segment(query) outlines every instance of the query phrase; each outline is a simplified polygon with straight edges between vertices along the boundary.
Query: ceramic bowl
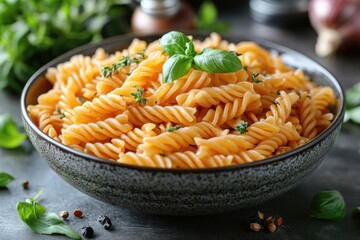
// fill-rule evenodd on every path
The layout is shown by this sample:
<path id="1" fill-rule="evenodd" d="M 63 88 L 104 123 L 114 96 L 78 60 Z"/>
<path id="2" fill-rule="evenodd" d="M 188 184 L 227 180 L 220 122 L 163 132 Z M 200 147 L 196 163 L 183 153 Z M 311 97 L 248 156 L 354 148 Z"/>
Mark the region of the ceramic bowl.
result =
<path id="1" fill-rule="evenodd" d="M 48 90 L 51 86 L 44 77 L 46 69 L 68 60 L 75 54 L 92 55 L 99 46 L 110 52 L 126 48 L 135 36 L 150 42 L 161 37 L 159 35 L 145 36 L 124 35 L 108 39 L 94 45 L 87 45 L 68 52 L 50 62 L 37 71 L 29 80 L 23 91 L 21 102 L 22 115 L 29 138 L 46 163 L 59 175 L 77 189 L 99 200 L 125 208 L 151 213 L 173 215 L 193 215 L 218 213 L 230 211 L 262 203 L 278 196 L 288 191 L 304 180 L 308 176 L 318 167 L 331 147 L 340 130 L 344 114 L 344 94 L 340 85 L 331 73 L 319 64 L 300 53 L 280 45 L 259 39 L 249 39 L 239 36 L 223 37 L 229 41 L 236 42 L 247 40 L 255 41 L 270 51 L 281 55 L 286 64 L 303 69 L 318 84 L 332 87 L 339 101 L 335 114 L 335 119 L 329 127 L 310 142 L 294 150 L 262 161 L 220 168 L 190 170 L 176 169 L 169 170 L 131 166 L 98 158 L 72 149 L 54 140 L 43 133 L 31 120 L 26 110 L 27 105 L 35 104 L 38 96 Z M 195 38 L 201 39 L 205 36 L 194 34 Z"/>

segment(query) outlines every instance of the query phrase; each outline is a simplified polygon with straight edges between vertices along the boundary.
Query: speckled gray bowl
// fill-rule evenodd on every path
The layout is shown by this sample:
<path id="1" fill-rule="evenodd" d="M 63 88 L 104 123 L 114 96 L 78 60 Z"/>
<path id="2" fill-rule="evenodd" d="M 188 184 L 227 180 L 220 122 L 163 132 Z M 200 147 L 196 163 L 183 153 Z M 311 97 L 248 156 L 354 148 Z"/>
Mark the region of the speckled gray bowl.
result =
<path id="1" fill-rule="evenodd" d="M 297 52 L 279 45 L 258 39 L 249 39 L 257 42 L 266 48 L 281 55 L 287 64 L 304 69 L 318 84 L 331 86 L 339 100 L 335 119 L 329 127 L 312 141 L 290 152 L 261 161 L 247 164 L 214 169 L 188 170 L 165 170 L 131 166 L 105 160 L 76 151 L 55 141 L 40 131 L 27 114 L 26 107 L 30 104 L 35 104 L 37 96 L 51 88 L 44 77 L 47 68 L 68 60 L 73 54 L 93 54 L 96 48 L 101 47 L 110 52 L 127 47 L 135 35 L 124 35 L 108 39 L 96 45 L 88 45 L 78 48 L 63 55 L 48 63 L 35 73 L 28 82 L 23 92 L 21 102 L 22 114 L 27 132 L 33 144 L 47 164 L 58 174 L 69 183 L 81 191 L 95 198 L 108 203 L 139 211 L 159 214 L 180 215 L 191 215 L 219 213 L 238 209 L 262 203 L 290 190 L 303 180 L 316 169 L 324 158 L 326 153 L 332 146 L 340 130 L 344 113 L 344 96 L 342 88 L 331 73 L 317 63 L 305 56 Z M 136 36 L 147 41 L 157 40 L 160 36 Z M 225 38 L 233 42 L 237 42 L 248 39 L 233 36 Z M 203 38 L 203 35 L 195 35 L 196 38 Z"/>

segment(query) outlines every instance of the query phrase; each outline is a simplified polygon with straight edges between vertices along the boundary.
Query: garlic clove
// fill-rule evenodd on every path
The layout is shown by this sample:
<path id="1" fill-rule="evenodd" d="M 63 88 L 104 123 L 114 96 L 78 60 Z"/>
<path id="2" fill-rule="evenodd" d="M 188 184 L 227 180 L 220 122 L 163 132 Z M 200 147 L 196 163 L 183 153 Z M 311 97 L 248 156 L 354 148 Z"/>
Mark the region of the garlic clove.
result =
<path id="1" fill-rule="evenodd" d="M 339 32 L 329 28 L 324 28 L 319 31 L 319 35 L 317 41 L 315 49 L 317 54 L 321 57 L 325 57 L 334 54 L 339 47 L 342 42 L 342 36 Z"/>

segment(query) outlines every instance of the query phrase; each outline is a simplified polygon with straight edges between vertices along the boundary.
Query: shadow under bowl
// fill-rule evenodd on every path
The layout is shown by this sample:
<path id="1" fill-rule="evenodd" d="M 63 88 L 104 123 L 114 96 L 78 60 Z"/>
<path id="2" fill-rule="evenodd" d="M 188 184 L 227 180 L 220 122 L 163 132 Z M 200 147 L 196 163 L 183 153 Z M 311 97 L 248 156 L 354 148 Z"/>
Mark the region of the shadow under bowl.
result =
<path id="1" fill-rule="evenodd" d="M 331 148 L 340 130 L 345 110 L 344 93 L 339 83 L 331 73 L 319 64 L 302 54 L 277 44 L 259 39 L 249 39 L 239 36 L 223 37 L 231 42 L 254 41 L 273 53 L 281 56 L 286 64 L 302 69 L 318 84 L 332 87 L 339 103 L 335 110 L 335 118 L 331 125 L 314 139 L 306 144 L 289 152 L 257 162 L 220 168 L 194 169 L 163 169 L 132 166 L 102 159 L 72 149 L 56 141 L 45 134 L 33 123 L 26 110 L 28 105 L 36 104 L 39 95 L 49 90 L 51 86 L 44 76 L 48 68 L 69 60 L 71 56 L 78 54 L 89 55 L 93 54 L 97 48 L 102 47 L 108 52 L 113 52 L 127 47 L 135 36 L 148 42 L 161 38 L 160 35 L 142 36 L 129 34 L 110 38 L 94 45 L 87 45 L 73 50 L 51 61 L 36 72 L 29 80 L 23 91 L 21 102 L 22 115 L 26 130 L 31 141 L 46 163 L 59 175 L 74 187 L 90 196 L 107 203 L 143 212 L 171 215 L 195 215 L 220 213 L 260 204 L 287 192 L 301 182 L 317 168 L 325 157 L 326 152 Z M 206 35 L 194 34 L 194 38 L 203 39 Z"/>

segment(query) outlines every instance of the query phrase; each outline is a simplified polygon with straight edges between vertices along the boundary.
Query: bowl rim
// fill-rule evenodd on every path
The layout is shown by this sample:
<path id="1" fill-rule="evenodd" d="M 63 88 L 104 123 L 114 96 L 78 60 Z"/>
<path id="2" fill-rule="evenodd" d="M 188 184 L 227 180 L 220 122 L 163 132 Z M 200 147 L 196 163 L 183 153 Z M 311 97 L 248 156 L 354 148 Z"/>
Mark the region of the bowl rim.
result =
<path id="1" fill-rule="evenodd" d="M 312 64 L 314 68 L 327 77 L 327 82 L 331 82 L 335 87 L 339 95 L 338 98 L 340 103 L 338 112 L 330 125 L 313 139 L 305 144 L 285 153 L 281 154 L 258 161 L 222 167 L 215 167 L 180 169 L 149 167 L 126 164 L 101 158 L 82 152 L 76 150 L 59 142 L 42 132 L 31 119 L 27 111 L 26 98 L 30 88 L 40 77 L 44 75 L 49 67 L 54 66 L 65 61 L 72 56 L 78 54 L 83 54 L 84 51 L 94 50 L 105 45 L 119 42 L 119 46 L 123 42 L 127 42 L 130 44 L 131 40 L 135 38 L 141 39 L 148 38 L 159 38 L 163 35 L 162 33 L 150 34 L 140 34 L 128 33 L 104 39 L 97 43 L 89 43 L 78 47 L 64 53 L 47 63 L 37 70 L 29 79 L 23 89 L 21 96 L 21 114 L 24 120 L 36 134 L 53 145 L 78 157 L 82 158 L 102 164 L 108 164 L 113 166 L 149 172 L 165 172 L 181 174 L 179 173 L 211 173 L 228 171 L 232 171 L 265 165 L 286 160 L 293 156 L 305 151 L 317 144 L 325 138 L 332 132 L 342 123 L 345 112 L 345 98 L 344 89 L 341 84 L 331 72 L 322 65 L 306 55 L 281 44 L 262 38 L 250 36 L 246 36 L 239 34 L 221 34 L 222 39 L 239 39 L 238 42 L 243 41 L 253 41 L 267 49 L 277 51 L 291 55 L 292 57 L 297 56 L 304 58 Z M 190 32 L 186 32 L 186 34 L 194 36 L 194 38 L 204 38 L 209 36 L 209 33 Z"/>

